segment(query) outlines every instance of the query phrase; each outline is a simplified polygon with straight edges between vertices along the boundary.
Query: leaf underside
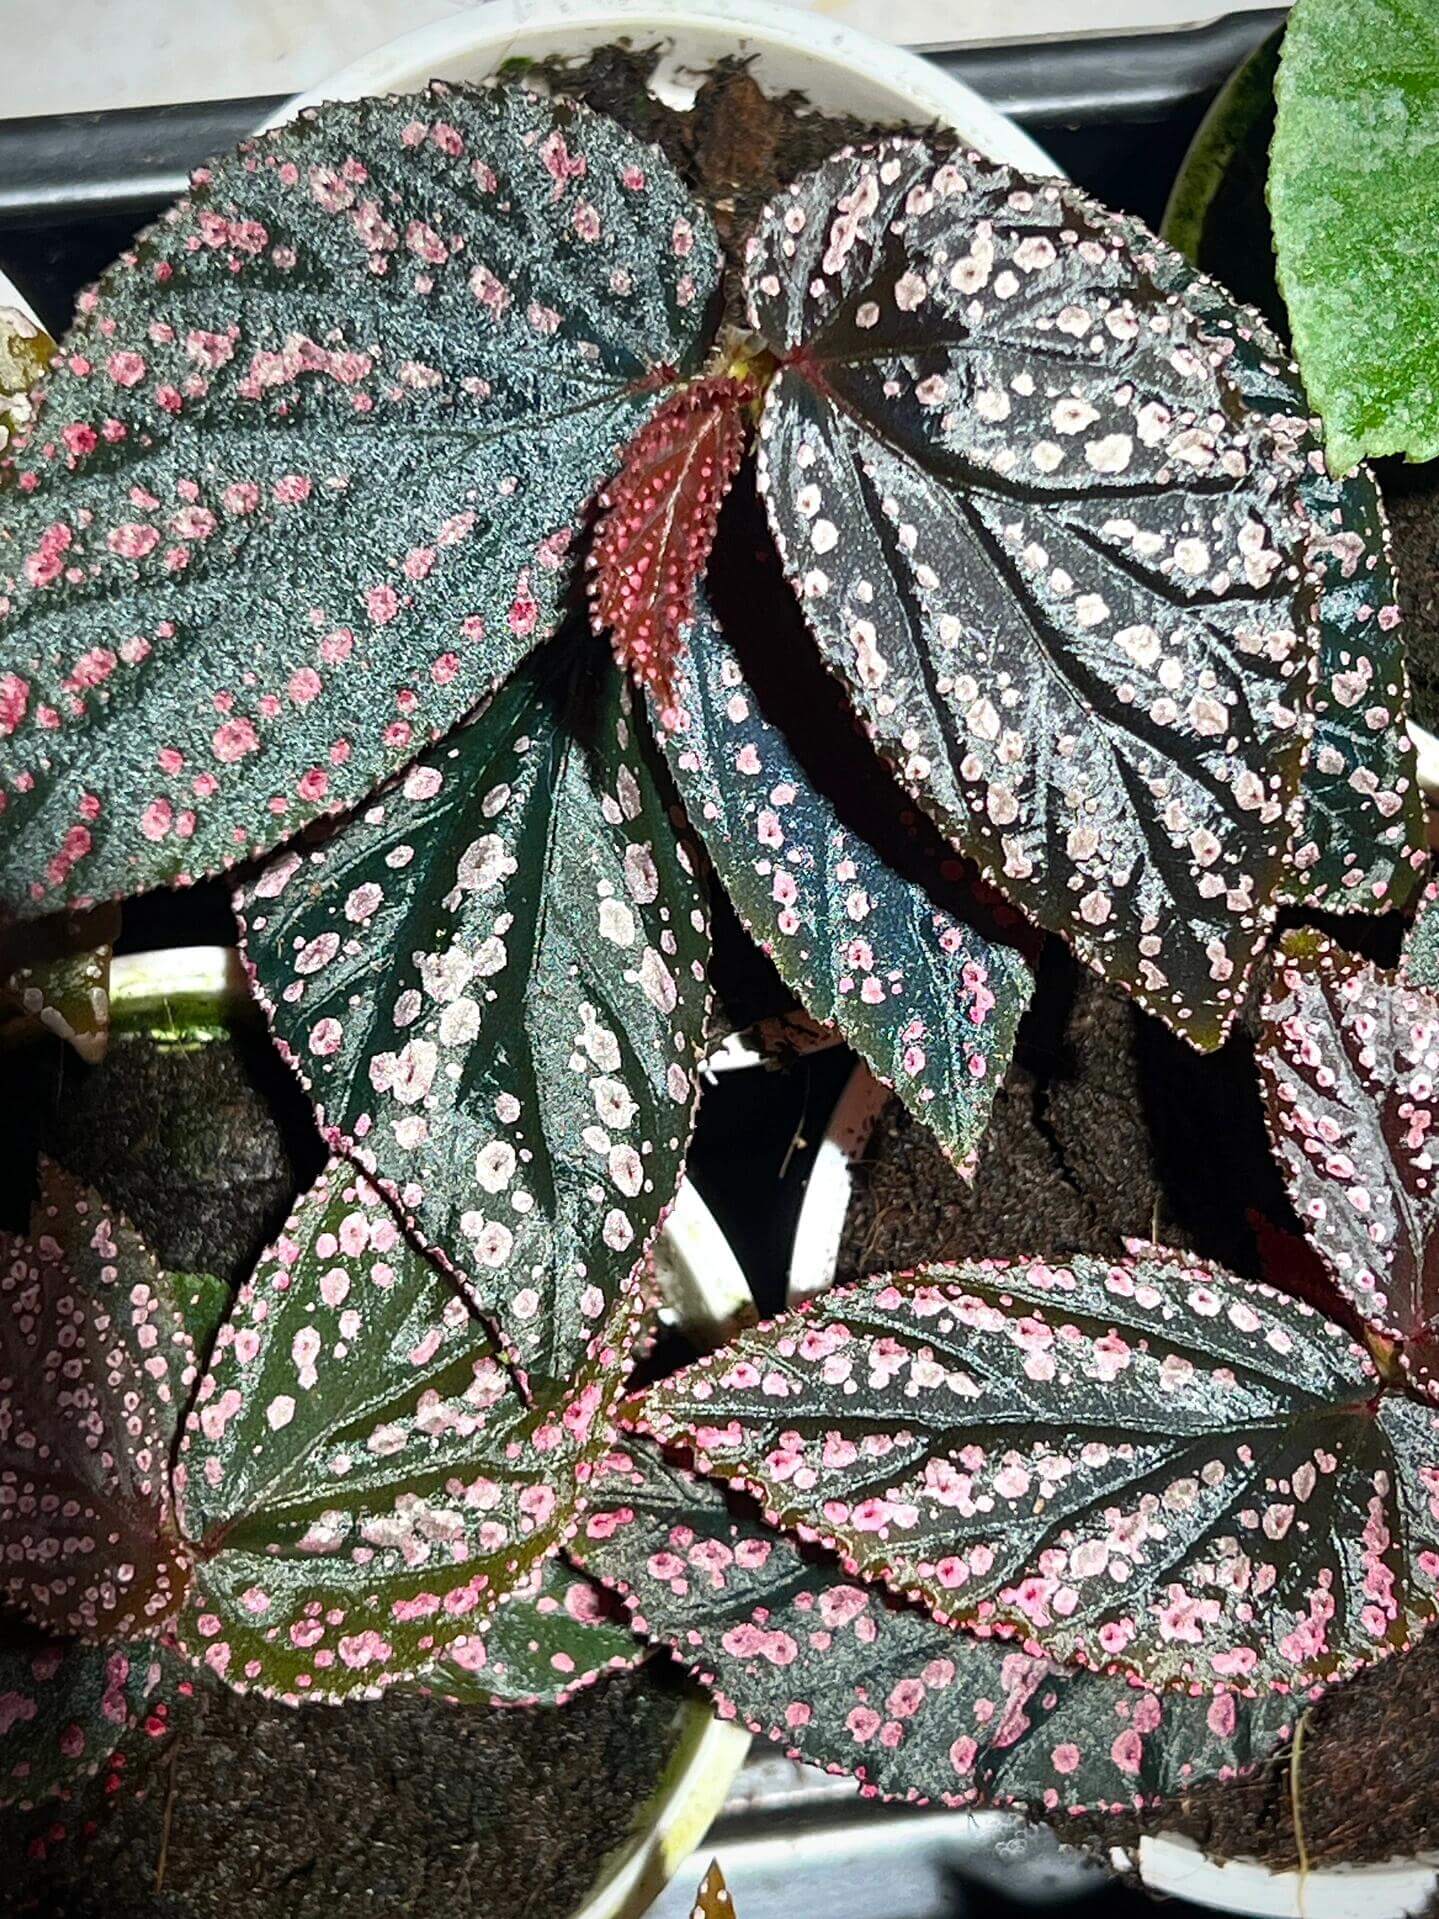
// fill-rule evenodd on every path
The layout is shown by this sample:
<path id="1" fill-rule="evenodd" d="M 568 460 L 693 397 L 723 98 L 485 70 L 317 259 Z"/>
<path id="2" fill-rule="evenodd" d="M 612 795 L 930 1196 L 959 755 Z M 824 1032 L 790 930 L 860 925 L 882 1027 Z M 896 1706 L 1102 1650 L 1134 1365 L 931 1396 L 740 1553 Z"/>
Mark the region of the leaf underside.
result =
<path id="1" fill-rule="evenodd" d="M 556 622 L 571 570 L 566 556 L 585 506 L 672 372 L 690 371 L 702 353 L 718 258 L 713 234 L 660 154 L 589 110 L 516 92 L 437 89 L 410 98 L 330 104 L 222 159 L 101 283 L 55 360 L 19 480 L 0 519 L 0 711 L 8 903 L 28 913 L 207 873 L 267 849 L 318 815 L 349 807 L 466 714 Z"/>
<path id="2" fill-rule="evenodd" d="M 1313 605 L 1298 484 L 1314 446 L 1296 385 L 1289 412 L 1247 413 L 1231 356 L 1263 353 L 1239 327 L 1221 343 L 1145 271 L 1121 229 L 1066 185 L 1026 180 L 972 156 L 939 162 L 922 143 L 895 142 L 827 162 L 772 203 L 751 246 L 748 277 L 753 319 L 785 364 L 770 389 L 761 428 L 760 481 L 785 562 L 825 658 L 914 799 L 1030 914 L 1199 1046 L 1216 1045 L 1232 1018 L 1283 876 L 1300 780 L 1313 649 Z"/>
<path id="3" fill-rule="evenodd" d="M 92 1191 L 51 1163 L 44 1161 L 28 1239 L 0 1234 L 0 1559 L 5 1594 L 45 1631 L 92 1640 L 138 1638 L 162 1630 L 180 1601 L 187 1576 L 175 1531 L 169 1484 L 171 1448 L 195 1376 L 194 1353 L 165 1279 L 136 1230 Z"/>
<path id="4" fill-rule="evenodd" d="M 1312 701 L 1313 731 L 1302 781 L 1299 822 L 1290 856 L 1295 871 L 1282 885 L 1280 897 L 1289 904 L 1382 912 L 1406 903 L 1424 861 L 1425 813 L 1414 748 L 1405 724 L 1408 690 L 1397 587 L 1379 485 L 1366 467 L 1336 481 L 1319 462 L 1310 462 L 1299 479 L 1299 496 L 1311 520 L 1308 561 L 1319 574 L 1318 640 Z M 1237 310 L 1228 295 L 1171 248 L 1158 246 L 1139 224 L 1119 217 L 1114 224 L 1127 234 L 1155 283 L 1176 293 L 1219 340 L 1241 327 L 1250 334 L 1257 352 L 1235 352 L 1227 364 L 1236 386 L 1249 408 L 1288 417 L 1295 403 L 1290 353 L 1254 310 Z"/>
<path id="5" fill-rule="evenodd" d="M 969 1170 L 1013 1053 L 1016 1028 L 1033 992 L 1033 977 L 1021 957 L 964 922 L 965 890 L 935 871 L 925 886 L 901 873 L 843 820 L 830 800 L 813 785 L 784 731 L 769 718 L 703 595 L 676 668 L 675 699 L 682 723 L 659 735 L 682 799 L 737 913 L 813 1018 L 834 1027 L 931 1130 L 960 1170 Z"/>
<path id="6" fill-rule="evenodd" d="M 239 1293 L 187 1422 L 175 1477 L 181 1524 L 196 1562 L 191 1602 L 178 1627 L 182 1648 L 237 1688 L 294 1700 L 367 1696 L 418 1673 L 478 1627 L 510 1591 L 523 1587 L 572 1525 L 606 1401 L 618 1388 L 617 1353 L 598 1354 L 563 1411 L 521 1401 L 488 1335 L 459 1294 L 409 1245 L 379 1194 L 351 1166 L 333 1160 Z"/>
<path id="7" fill-rule="evenodd" d="M 96 1772 L 136 1724 L 163 1677 L 162 1661 L 154 1645 L 90 1646 L 72 1640 L 38 1641 L 0 1650 L 0 1808 L 16 1806 L 25 1810 L 69 1789 Z"/>
<path id="8" fill-rule="evenodd" d="M 1401 1344 L 1398 1363 L 1425 1391 L 1439 1397 L 1439 1189 L 1436 1185 L 1439 1112 L 1439 996 L 1349 956 L 1326 940 L 1297 934 L 1278 958 L 1264 1006 L 1264 1032 L 1257 1051 L 1274 1150 L 1283 1168 L 1296 1213 L 1339 1289 L 1365 1320 Z"/>
<path id="9" fill-rule="evenodd" d="M 1288 1736 L 1303 1703 L 1277 1695 L 1255 1700 L 1149 1692 L 1120 1679 L 1052 1665 L 1000 1641 L 954 1631 L 871 1586 L 858 1585 L 827 1557 L 768 1530 L 749 1507 L 665 1460 L 642 1442 L 608 1459 L 596 1481 L 594 1506 L 573 1548 L 592 1572 L 629 1598 L 637 1628 L 673 1650 L 715 1695 L 722 1713 L 777 1741 L 798 1759 L 859 1777 L 866 1791 L 897 1799 L 1015 1804 L 1041 1811 L 1117 1810 L 1170 1797 L 1209 1778 L 1227 1778 L 1260 1762 Z"/>
<path id="10" fill-rule="evenodd" d="M 577 614 L 553 647 L 527 663 L 477 720 L 425 755 L 398 784 L 315 848 L 284 853 L 240 902 L 246 954 L 276 1035 L 314 1098 L 332 1145 L 362 1161 L 456 1273 L 530 1375 L 565 1382 L 594 1340 L 610 1338 L 612 1312 L 628 1313 L 630 1281 L 678 1186 L 693 1119 L 707 994 L 708 936 L 703 894 L 672 822 L 665 769 L 617 668 Z"/>
<path id="11" fill-rule="evenodd" d="M 637 1638 L 615 1597 L 561 1555 L 544 1561 L 537 1593 L 512 1597 L 491 1616 L 482 1635 L 474 1635 L 422 1677 L 425 1684 L 435 1695 L 460 1703 L 528 1706 L 561 1704 L 606 1673 L 632 1667 L 646 1657 L 647 1647 Z"/>
<path id="12" fill-rule="evenodd" d="M 931 1266 L 903 1280 L 873 1279 L 736 1338 L 727 1349 L 654 1386 L 637 1405 L 642 1428 L 755 1494 L 778 1523 L 837 1548 L 852 1571 L 920 1600 L 942 1621 L 1013 1636 L 1059 1660 L 1126 1673 L 1148 1684 L 1256 1694 L 1341 1677 L 1408 1644 L 1433 1615 L 1439 1567 L 1439 1421 L 1430 1409 L 1386 1393 L 1365 1351 L 1309 1306 L 1154 1248 L 1130 1261 Z"/>
<path id="13" fill-rule="evenodd" d="M 604 492 L 590 552 L 592 614 L 597 630 L 609 630 L 616 660 L 652 697 L 666 726 L 675 720 L 675 663 L 684 628 L 693 616 L 696 590 L 714 543 L 721 509 L 745 450 L 747 406 L 753 394 L 747 381 L 712 376 L 690 384 L 672 396 L 628 445 L 619 471 Z"/>
<path id="14" fill-rule="evenodd" d="M 1432 208 L 1439 181 L 1434 79 L 1439 66 L 1439 20 L 1430 8 L 1404 0 L 1299 0 L 1287 24 L 1276 83 L 1276 118 L 1268 185 L 1279 281 L 1310 399 L 1324 419 L 1331 465 L 1341 473 L 1362 458 L 1398 453 L 1423 461 L 1439 455 L 1439 348 L 1436 344 L 1434 294 L 1439 258 Z"/>

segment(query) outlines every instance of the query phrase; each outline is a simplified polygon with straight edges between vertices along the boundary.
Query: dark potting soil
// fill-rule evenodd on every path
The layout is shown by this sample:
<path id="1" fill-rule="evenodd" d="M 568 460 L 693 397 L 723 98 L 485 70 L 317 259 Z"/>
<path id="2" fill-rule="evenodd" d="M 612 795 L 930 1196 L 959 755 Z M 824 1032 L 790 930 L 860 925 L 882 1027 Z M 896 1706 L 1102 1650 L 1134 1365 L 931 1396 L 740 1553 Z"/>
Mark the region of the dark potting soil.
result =
<path id="1" fill-rule="evenodd" d="M 107 1793 L 102 1779 L 29 1815 L 0 1815 L 0 1911 L 74 1919 L 198 1919 L 303 1919 L 342 1910 L 361 1919 L 425 1912 L 485 1919 L 564 1919 L 594 1883 L 601 1861 L 630 1835 L 678 1747 L 686 1692 L 667 1669 L 655 1662 L 636 1673 L 609 1677 L 558 1710 L 464 1709 L 401 1696 L 340 1708 L 288 1708 L 197 1681 L 192 1702 L 175 1701 L 168 1740 L 138 1734 L 125 1746 L 121 1790 Z M 237 1283 L 324 1157 L 307 1105 L 263 1033 L 256 1028 L 200 1044 L 118 1036 L 104 1065 L 88 1069 L 54 1041 L 7 1058 L 3 1148 L 5 1225 L 23 1225 L 37 1148 L 47 1152 L 132 1215 L 168 1268 L 211 1271 Z"/>

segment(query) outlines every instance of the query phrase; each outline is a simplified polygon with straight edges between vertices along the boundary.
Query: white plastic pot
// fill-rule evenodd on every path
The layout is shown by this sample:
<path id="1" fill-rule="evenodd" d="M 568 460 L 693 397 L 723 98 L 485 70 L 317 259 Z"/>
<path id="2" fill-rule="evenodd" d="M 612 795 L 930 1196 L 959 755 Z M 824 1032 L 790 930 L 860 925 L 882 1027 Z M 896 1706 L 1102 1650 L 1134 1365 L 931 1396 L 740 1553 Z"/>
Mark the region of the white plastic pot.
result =
<path id="1" fill-rule="evenodd" d="M 619 39 L 664 49 L 652 85 L 670 106 L 688 107 L 705 72 L 722 58 L 745 56 L 758 83 L 771 92 L 799 91 L 816 109 L 898 126 L 943 123 L 980 150 L 1031 172 L 1053 173 L 1053 164 L 1037 145 L 978 96 L 921 59 L 825 19 L 760 0 L 688 5 L 666 0 L 498 0 L 424 28 L 380 48 L 282 107 L 267 125 L 282 124 L 303 108 L 328 100 L 417 91 L 433 79 L 473 83 L 488 81 L 511 58 L 576 58 Z M 680 1760 L 659 1796 L 653 1826 L 617 1861 L 609 1863 L 601 1883 L 574 1919 L 636 1919 L 705 1834 L 748 1747 L 748 1735 L 732 1725 L 710 1719 L 691 1751 Z M 743 1276 L 709 1211 L 686 1181 L 663 1233 L 656 1261 L 678 1318 L 705 1341 L 735 1311 Z"/>

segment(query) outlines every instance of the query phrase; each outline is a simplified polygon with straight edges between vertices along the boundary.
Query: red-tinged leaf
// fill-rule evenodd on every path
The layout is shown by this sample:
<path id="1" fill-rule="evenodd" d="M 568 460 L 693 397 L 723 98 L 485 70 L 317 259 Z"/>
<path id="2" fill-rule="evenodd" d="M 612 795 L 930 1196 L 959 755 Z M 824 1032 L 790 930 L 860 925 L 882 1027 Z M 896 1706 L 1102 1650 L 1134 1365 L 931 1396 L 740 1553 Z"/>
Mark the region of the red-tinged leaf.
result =
<path id="1" fill-rule="evenodd" d="M 734 1906 L 717 1858 L 711 1861 L 698 1890 L 691 1919 L 734 1919 Z"/>
<path id="2" fill-rule="evenodd" d="M 97 1771 L 141 1720 L 165 1675 L 165 1660 L 158 1646 L 148 1642 L 106 1646 L 40 1639 L 0 1650 L 0 1807 L 27 1809 L 71 1788 Z"/>
<path id="3" fill-rule="evenodd" d="M 709 944 L 704 894 L 670 817 L 672 798 L 662 764 L 622 676 L 578 616 L 565 636 L 525 665 L 475 722 L 426 754 L 399 784 L 313 849 L 286 852 L 240 900 L 246 953 L 276 1034 L 314 1098 L 331 1144 L 361 1161 L 456 1274 L 530 1376 L 564 1383 L 628 1313 L 638 1267 L 678 1186 L 693 1121 L 707 994 Z"/>
<path id="4" fill-rule="evenodd" d="M 941 1627 L 921 1609 L 851 1579 L 831 1558 L 766 1529 L 752 1509 L 637 1443 L 627 1453 L 612 1453 L 595 1479 L 593 1508 L 572 1548 L 594 1574 L 628 1598 L 636 1628 L 672 1650 L 714 1694 L 719 1711 L 778 1743 L 797 1759 L 858 1777 L 865 1792 L 910 1801 L 1013 1804 L 1038 1812 L 1126 1809 L 1166 1799 L 1208 1779 L 1233 1777 L 1261 1762 L 1290 1734 L 1304 1701 L 1279 1695 L 1258 1699 L 1151 1692 L 1107 1675 L 1058 1667 L 1004 1643 Z"/>
<path id="5" fill-rule="evenodd" d="M 191 1600 L 177 1627 L 183 1649 L 236 1687 L 286 1699 L 363 1697 L 418 1674 L 469 1636 L 509 1593 L 522 1589 L 575 1522 L 592 1451 L 604 1440 L 609 1402 L 623 1377 L 612 1349 L 575 1377 L 564 1411 L 521 1401 L 487 1333 L 458 1293 L 408 1242 L 380 1196 L 351 1166 L 333 1160 L 240 1292 L 194 1401 L 175 1476 L 182 1528 L 196 1562 Z"/>
<path id="6" fill-rule="evenodd" d="M 1328 1317 L 1338 1319 L 1344 1316 L 1346 1304 L 1326 1264 L 1306 1239 L 1275 1226 L 1266 1216 L 1250 1208 L 1247 1218 L 1255 1236 L 1260 1274 L 1265 1283 L 1278 1291 L 1303 1300 Z"/>
<path id="7" fill-rule="evenodd" d="M 265 851 L 320 814 L 350 808 L 468 713 L 557 622 L 571 582 L 570 549 L 591 498 L 673 374 L 697 370 L 719 258 L 710 226 L 660 152 L 583 107 L 496 87 L 327 104 L 202 171 L 192 192 L 104 278 L 54 360 L 29 445 L 0 517 L 0 704 L 7 902 L 28 914 L 204 874 Z"/>
<path id="8" fill-rule="evenodd" d="M 1059 1660 L 1128 1673 L 1149 1684 L 1255 1694 L 1339 1678 L 1408 1645 L 1435 1615 L 1439 1559 L 1439 1413 L 1384 1390 L 1368 1352 L 1308 1305 L 1149 1247 L 1128 1261 L 937 1266 L 836 1291 L 655 1385 L 634 1406 L 642 1428 L 690 1453 L 701 1468 L 754 1491 L 778 1523 L 837 1548 L 850 1569 L 918 1599 L 942 1622 L 1013 1636 Z"/>
<path id="9" fill-rule="evenodd" d="M 1398 970 L 1402 979 L 1413 987 L 1439 992 L 1439 882 L 1431 881 L 1423 891 L 1413 922 L 1407 932 L 1402 947 Z"/>
<path id="10" fill-rule="evenodd" d="M 1307 559 L 1319 579 L 1318 644 L 1312 701 L 1313 728 L 1302 778 L 1299 819 L 1280 896 L 1288 903 L 1348 911 L 1384 911 L 1405 904 L 1423 862 L 1425 812 L 1413 744 L 1404 721 L 1408 692 L 1397 588 L 1382 500 L 1372 472 L 1362 467 L 1336 481 L 1322 462 L 1311 461 L 1299 477 L 1298 492 L 1311 523 Z M 1225 363 L 1246 405 L 1258 413 L 1293 414 L 1295 369 L 1289 352 L 1257 311 L 1237 308 L 1229 294 L 1136 222 L 1116 215 L 1111 223 L 1134 248 L 1137 262 L 1190 309 L 1220 348 L 1238 344 Z"/>
<path id="11" fill-rule="evenodd" d="M 94 1193 L 47 1161 L 28 1239 L 0 1236 L 0 1555 L 4 1593 L 45 1631 L 88 1639 L 140 1638 L 164 1630 L 181 1600 L 188 1575 L 174 1520 L 169 1480 L 172 1446 L 195 1375 L 194 1352 L 167 1283 L 135 1229 Z"/>
<path id="12" fill-rule="evenodd" d="M 714 376 L 695 381 L 671 396 L 628 446 L 618 473 L 605 489 L 591 550 L 590 598 L 596 630 L 608 630 L 617 662 L 652 696 L 664 726 L 675 722 L 675 669 L 685 628 L 694 615 L 696 591 L 715 540 L 720 510 L 738 469 L 745 447 L 748 407 L 755 390 L 748 380 Z"/>
<path id="13" fill-rule="evenodd" d="M 1013 1053 L 1016 1030 L 1033 992 L 1033 977 L 1021 956 L 974 926 L 974 898 L 914 848 L 897 867 L 893 848 L 878 849 L 813 782 L 785 730 L 773 720 L 702 595 L 674 680 L 679 726 L 658 735 L 686 808 L 742 921 L 813 1018 L 831 1024 L 934 1133 L 959 1170 L 969 1172 Z M 853 764 L 836 764 L 836 783 L 853 778 Z"/>
<path id="14" fill-rule="evenodd" d="M 452 1702 L 511 1706 L 560 1705 L 607 1673 L 636 1666 L 650 1650 L 631 1628 L 624 1608 L 609 1591 L 559 1555 L 543 1562 L 535 1592 L 517 1594 L 499 1607 L 484 1626 L 421 1677 L 424 1688 Z"/>
<path id="15" fill-rule="evenodd" d="M 1432 1396 L 1439 1396 L 1439 1142 L 1439 996 L 1349 956 L 1319 936 L 1298 933 L 1285 942 L 1264 1005 L 1264 1034 L 1258 1050 L 1273 1143 L 1304 1229 L 1341 1291 L 1366 1321 L 1400 1344 L 1399 1363 L 1406 1374 Z"/>
<path id="16" fill-rule="evenodd" d="M 972 155 L 940 160 L 921 142 L 893 142 L 830 160 L 772 202 L 752 243 L 747 273 L 753 319 L 783 364 L 766 397 L 759 476 L 781 551 L 825 658 L 912 796 L 1026 911 L 1200 1047 L 1219 1043 L 1274 912 L 1298 805 L 1315 645 L 1315 594 L 1301 484 L 1316 448 L 1298 382 L 1288 381 L 1288 411 L 1249 409 L 1233 361 L 1257 353 L 1240 316 L 1225 341 L 1149 273 L 1126 232 L 1066 184 L 1030 181 Z"/>

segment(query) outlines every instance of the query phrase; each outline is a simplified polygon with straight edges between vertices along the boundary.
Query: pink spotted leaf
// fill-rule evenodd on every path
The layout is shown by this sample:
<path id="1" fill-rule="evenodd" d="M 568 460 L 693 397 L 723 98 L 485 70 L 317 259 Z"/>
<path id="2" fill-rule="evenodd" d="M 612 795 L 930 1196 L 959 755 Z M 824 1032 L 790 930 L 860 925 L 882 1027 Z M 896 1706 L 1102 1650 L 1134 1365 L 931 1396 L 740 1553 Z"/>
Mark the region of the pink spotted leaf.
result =
<path id="1" fill-rule="evenodd" d="M 747 380 L 712 375 L 678 390 L 628 445 L 620 469 L 603 494 L 590 554 L 592 616 L 597 630 L 609 632 L 616 659 L 652 697 L 665 726 L 675 718 L 675 672 L 685 627 L 694 615 L 696 586 L 704 572 L 718 529 L 720 510 L 742 459 L 753 387 Z"/>
<path id="2" fill-rule="evenodd" d="M 771 202 L 750 245 L 747 274 L 752 319 L 782 363 L 761 420 L 760 481 L 786 566 L 825 658 L 914 799 L 1028 912 L 1200 1047 L 1219 1043 L 1274 911 L 1298 810 L 1315 642 L 1308 520 L 1299 490 L 1315 447 L 1297 380 L 1282 411 L 1250 409 L 1232 362 L 1264 352 L 1240 324 L 1224 340 L 1151 275 L 1126 232 L 1065 184 L 1027 179 L 968 154 L 941 160 L 922 143 L 900 141 L 831 159 Z"/>
<path id="3" fill-rule="evenodd" d="M 708 935 L 704 895 L 671 819 L 665 772 L 623 676 L 577 615 L 554 646 L 531 659 L 475 722 L 426 754 L 401 782 L 315 847 L 284 854 L 240 900 L 246 954 L 275 1032 L 315 1100 L 332 1145 L 361 1161 L 453 1270 L 528 1374 L 561 1383 L 629 1311 L 640 1261 L 677 1189 L 693 1118 L 707 995 Z"/>
<path id="4" fill-rule="evenodd" d="M 194 1400 L 175 1475 L 182 1528 L 196 1565 L 191 1601 L 177 1629 L 183 1650 L 235 1687 L 289 1700 L 367 1696 L 418 1673 L 469 1637 L 507 1596 L 524 1589 L 576 1520 L 590 1458 L 621 1375 L 614 1350 L 596 1355 L 563 1409 L 521 1400 L 488 1334 L 459 1293 L 408 1242 L 379 1194 L 351 1165 L 333 1160 L 239 1293 Z"/>
<path id="5" fill-rule="evenodd" d="M 167 1660 L 154 1642 L 95 1646 L 72 1640 L 33 1638 L 0 1649 L 0 1808 L 28 1809 L 72 1788 L 99 1769 L 146 1716 L 165 1677 Z"/>
<path id="6" fill-rule="evenodd" d="M 747 1501 L 728 1499 L 717 1484 L 686 1472 L 641 1440 L 607 1458 L 594 1484 L 594 1504 L 572 1548 L 593 1573 L 627 1598 L 637 1630 L 672 1650 L 714 1695 L 720 1716 L 740 1721 L 802 1761 L 856 1776 L 867 1794 L 953 1805 L 999 1802 L 1044 1812 L 1130 1808 L 1172 1797 L 1207 1779 L 1228 1778 L 1261 1762 L 1291 1733 L 1304 1699 L 1274 1694 L 1256 1699 L 1152 1692 L 1122 1679 L 1053 1664 L 1009 1644 L 942 1627 L 921 1608 L 851 1578 L 832 1557 L 768 1529 Z"/>
<path id="7" fill-rule="evenodd" d="M 182 1599 L 188 1575 L 184 1550 L 177 1534 L 170 1490 L 170 1456 L 195 1376 L 194 1352 L 167 1280 L 133 1227 L 93 1192 L 46 1161 L 27 1239 L 0 1235 L 0 1564 L 4 1593 L 45 1631 L 92 1640 L 137 1639 L 164 1631 Z"/>
<path id="8" fill-rule="evenodd" d="M 1025 959 L 975 923 L 973 896 L 922 847 L 897 830 L 880 843 L 853 818 L 858 786 L 891 786 L 884 768 L 861 742 L 827 762 L 828 789 L 816 785 L 785 729 L 786 714 L 772 712 L 703 597 L 674 674 L 678 727 L 659 736 L 687 811 L 739 916 L 813 1019 L 832 1025 L 931 1130 L 959 1169 L 969 1171 L 1013 1052 L 1016 1030 L 1034 987 Z M 770 684 L 795 685 L 795 670 L 772 652 L 774 635 L 766 632 L 749 651 Z M 880 816 L 900 814 L 903 797 L 897 789 L 879 799 Z M 814 698 L 801 678 L 798 699 Z M 821 680 L 820 703 L 831 690 Z"/>
<path id="9" fill-rule="evenodd" d="M 691 1919 L 734 1919 L 734 1905 L 718 1860 L 712 1860 L 705 1873 L 697 1893 Z"/>
<path id="10" fill-rule="evenodd" d="M 571 580 L 573 542 L 588 503 L 673 376 L 695 370 L 705 351 L 719 255 L 708 224 L 660 153 L 589 110 L 507 89 L 432 89 L 423 95 L 327 104 L 202 171 L 191 194 L 104 277 L 55 357 L 33 431 L 0 515 L 0 787 L 5 803 L 6 903 L 28 913 L 198 876 L 264 851 L 321 814 L 352 806 L 470 711 L 556 623 Z"/>
<path id="11" fill-rule="evenodd" d="M 462 1703 L 521 1706 L 561 1704 L 608 1673 L 635 1666 L 649 1651 L 630 1626 L 626 1612 L 615 1596 L 560 1554 L 545 1561 L 538 1573 L 534 1592 L 519 1593 L 502 1604 L 479 1631 L 422 1675 L 420 1683 L 438 1696 Z"/>
<path id="12" fill-rule="evenodd" d="M 1404 1374 L 1432 1396 L 1439 1397 L 1439 1169 L 1439 995 L 1367 963 L 1355 961 L 1327 940 L 1307 933 L 1287 936 L 1264 1003 L 1264 1029 L 1258 1053 L 1273 1144 L 1305 1233 L 1344 1296 L 1365 1321 L 1398 1345 L 1397 1362 Z"/>
<path id="13" fill-rule="evenodd" d="M 936 1266 L 847 1288 L 736 1340 L 632 1402 L 641 1427 L 692 1456 L 701 1469 L 752 1490 L 777 1523 L 837 1548 L 849 1569 L 921 1601 L 941 1621 L 1011 1638 L 1062 1661 L 1125 1673 L 1150 1685 L 1255 1694 L 1340 1678 L 1410 1644 L 1434 1616 L 1439 1585 L 1439 1414 L 1384 1387 L 1366 1349 L 1308 1305 L 1151 1246 L 1129 1259 Z"/>

